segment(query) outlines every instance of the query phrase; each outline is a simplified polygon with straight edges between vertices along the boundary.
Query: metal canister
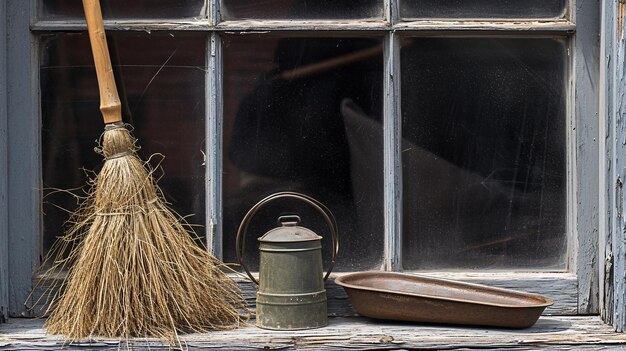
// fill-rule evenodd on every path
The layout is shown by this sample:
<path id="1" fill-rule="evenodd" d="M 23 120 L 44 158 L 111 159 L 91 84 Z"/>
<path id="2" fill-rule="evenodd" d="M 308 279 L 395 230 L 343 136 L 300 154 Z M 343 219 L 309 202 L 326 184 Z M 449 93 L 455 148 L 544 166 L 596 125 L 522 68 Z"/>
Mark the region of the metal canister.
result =
<path id="1" fill-rule="evenodd" d="M 262 200 L 248 212 L 239 228 L 237 238 L 237 254 L 240 262 L 252 280 L 260 286 L 257 293 L 256 326 L 266 329 L 291 330 L 317 328 L 327 325 L 327 299 L 324 283 L 332 269 L 338 248 L 336 221 L 328 209 L 318 201 L 306 195 L 290 192 L 282 192 L 270 196 Z M 333 242 L 333 250 L 331 266 L 325 276 L 323 272 L 321 246 L 322 237 L 310 230 L 299 225 L 300 217 L 296 215 L 282 216 L 278 219 L 280 226 L 271 230 L 259 238 L 260 248 L 259 282 L 252 276 L 243 260 L 243 239 L 250 219 L 266 203 L 279 198 L 295 198 L 303 201 L 319 211 L 329 226 Z"/>

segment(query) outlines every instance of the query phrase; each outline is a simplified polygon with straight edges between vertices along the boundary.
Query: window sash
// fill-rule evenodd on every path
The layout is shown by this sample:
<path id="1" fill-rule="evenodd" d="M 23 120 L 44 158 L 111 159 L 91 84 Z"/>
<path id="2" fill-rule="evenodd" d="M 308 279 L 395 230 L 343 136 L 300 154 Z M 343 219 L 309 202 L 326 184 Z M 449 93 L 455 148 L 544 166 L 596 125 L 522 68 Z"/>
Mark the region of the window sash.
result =
<path id="1" fill-rule="evenodd" d="M 206 151 L 207 243 L 220 258 L 222 247 L 221 231 L 222 97 L 222 58 L 220 32 L 245 32 L 266 31 L 306 33 L 312 31 L 321 31 L 323 35 L 349 34 L 384 35 L 384 134 L 385 270 L 398 271 L 401 266 L 401 217 L 400 103 L 399 68 L 399 35 L 481 35 L 568 36 L 571 50 L 568 102 L 568 178 L 569 270 L 562 273 L 518 273 L 496 274 L 448 273 L 446 277 L 522 289 L 557 296 L 562 303 L 552 310 L 552 314 L 597 313 L 598 270 L 597 255 L 597 191 L 598 187 L 597 144 L 591 139 L 599 127 L 594 117 L 598 110 L 597 88 L 598 66 L 592 61 L 599 24 L 599 5 L 583 1 L 579 10 L 585 16 L 576 17 L 576 8 L 571 0 L 567 19 L 539 21 L 429 21 L 400 22 L 397 17 L 397 0 L 385 0 L 385 19 L 378 21 L 231 21 L 218 23 L 219 0 L 211 0 L 208 20 L 165 23 L 154 21 L 105 21 L 108 30 L 138 30 L 209 31 L 210 53 L 207 57 L 206 86 L 207 111 L 206 128 L 208 141 Z M 11 206 L 8 233 L 10 260 L 10 309 L 13 316 L 23 312 L 23 302 L 30 289 L 32 273 L 39 261 L 41 183 L 38 84 L 38 60 L 37 31 L 73 31 L 86 29 L 83 21 L 63 22 L 39 21 L 34 17 L 36 0 L 26 1 L 7 1 L 10 30 L 8 83 L 11 88 L 8 98 L 8 126 L 13 147 L 9 151 L 8 159 L 13 160 L 8 179 L 8 202 Z M 31 97 L 18 102 L 17 96 Z M 25 11 L 32 16 L 19 16 Z M 37 116 L 30 119 L 17 116 Z"/>
<path id="2" fill-rule="evenodd" d="M 486 32 L 502 32 L 510 35 L 520 31 L 524 35 L 539 33 L 559 33 L 572 34 L 576 29 L 576 24 L 568 19 L 529 20 L 503 21 L 471 20 L 456 21 L 448 20 L 421 20 L 393 23 L 383 20 L 241 20 L 212 23 L 207 20 L 182 20 L 174 22 L 166 22 L 148 19 L 144 20 L 105 20 L 104 24 L 106 30 L 153 30 L 186 31 L 233 32 L 283 31 L 341 31 L 345 32 L 372 31 L 388 32 L 397 31 L 465 32 L 469 31 Z M 30 27 L 34 31 L 86 31 L 86 25 L 84 21 L 75 20 L 67 21 L 57 21 L 35 20 Z"/>

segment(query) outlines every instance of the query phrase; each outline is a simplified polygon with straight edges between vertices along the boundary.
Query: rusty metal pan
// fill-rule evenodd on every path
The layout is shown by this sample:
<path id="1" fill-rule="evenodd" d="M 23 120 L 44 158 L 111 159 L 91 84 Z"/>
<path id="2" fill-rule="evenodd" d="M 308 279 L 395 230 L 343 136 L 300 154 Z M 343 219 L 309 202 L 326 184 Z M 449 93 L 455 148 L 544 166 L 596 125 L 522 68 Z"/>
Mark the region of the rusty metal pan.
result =
<path id="1" fill-rule="evenodd" d="M 336 283 L 345 289 L 353 306 L 359 314 L 370 318 L 444 324 L 455 324 L 515 328 L 527 328 L 534 324 L 547 306 L 553 305 L 553 301 L 549 298 L 539 295 L 481 285 L 427 277 L 418 275 L 387 272 L 372 271 L 347 274 L 334 279 Z"/>

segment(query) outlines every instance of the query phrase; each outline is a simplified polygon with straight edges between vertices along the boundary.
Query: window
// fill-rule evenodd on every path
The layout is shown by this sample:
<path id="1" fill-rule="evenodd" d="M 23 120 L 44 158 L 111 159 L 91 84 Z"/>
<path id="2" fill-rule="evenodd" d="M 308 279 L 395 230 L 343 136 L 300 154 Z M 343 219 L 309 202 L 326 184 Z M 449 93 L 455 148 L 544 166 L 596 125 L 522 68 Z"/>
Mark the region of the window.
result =
<path id="1" fill-rule="evenodd" d="M 558 314 L 598 313 L 597 205 L 598 171 L 596 132 L 598 62 L 590 62 L 597 47 L 599 12 L 593 4 L 557 0 L 517 2 L 477 0 L 454 6 L 436 1 L 379 0 L 358 2 L 277 0 L 269 2 L 216 0 L 136 1 L 101 1 L 126 121 L 134 125 L 144 160 L 154 153 L 164 172 L 160 184 L 176 211 L 189 216 L 216 255 L 235 262 L 234 235 L 245 212 L 262 197 L 281 190 L 303 191 L 326 203 L 339 221 L 341 244 L 337 272 L 378 269 L 428 273 L 548 294 L 557 302 L 548 312 Z M 76 200 L 60 192 L 42 197 L 41 188 L 78 188 L 86 182 L 85 169 L 97 169 L 101 158 L 92 151 L 102 128 L 95 75 L 79 1 L 10 1 L 12 10 L 30 11 L 32 18 L 19 19 L 16 37 L 32 45 L 9 42 L 9 59 L 25 63 L 7 76 L 8 82 L 33 77 L 16 86 L 15 93 L 29 98 L 8 97 L 11 111 L 29 117 L 8 119 L 12 140 L 20 139 L 21 147 L 9 150 L 9 160 L 27 160 L 9 170 L 10 198 L 19 215 L 9 225 L 11 258 L 11 283 L 20 291 L 11 303 L 13 314 L 22 312 L 21 299 L 27 295 L 33 270 L 62 226 L 67 214 L 56 206 L 71 207 Z M 279 213 L 295 209 L 302 212 L 303 225 L 324 233 L 324 223 L 306 210 L 286 201 L 258 214 L 248 233 L 259 236 L 273 226 Z M 255 262 L 256 248 L 248 240 L 248 262 Z"/>

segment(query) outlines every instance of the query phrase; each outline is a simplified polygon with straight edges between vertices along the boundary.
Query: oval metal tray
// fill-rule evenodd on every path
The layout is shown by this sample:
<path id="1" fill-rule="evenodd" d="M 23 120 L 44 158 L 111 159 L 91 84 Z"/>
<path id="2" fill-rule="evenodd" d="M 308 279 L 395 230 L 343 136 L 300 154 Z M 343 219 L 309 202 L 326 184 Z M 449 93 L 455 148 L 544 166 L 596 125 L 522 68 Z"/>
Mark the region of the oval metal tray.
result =
<path id="1" fill-rule="evenodd" d="M 419 275 L 373 271 L 347 274 L 334 279 L 337 284 L 344 287 L 354 308 L 360 314 L 370 318 L 433 323 L 473 325 L 515 328 L 525 328 L 533 325 L 547 306 L 553 305 L 553 301 L 549 298 L 539 295 L 481 285 L 427 277 Z"/>

